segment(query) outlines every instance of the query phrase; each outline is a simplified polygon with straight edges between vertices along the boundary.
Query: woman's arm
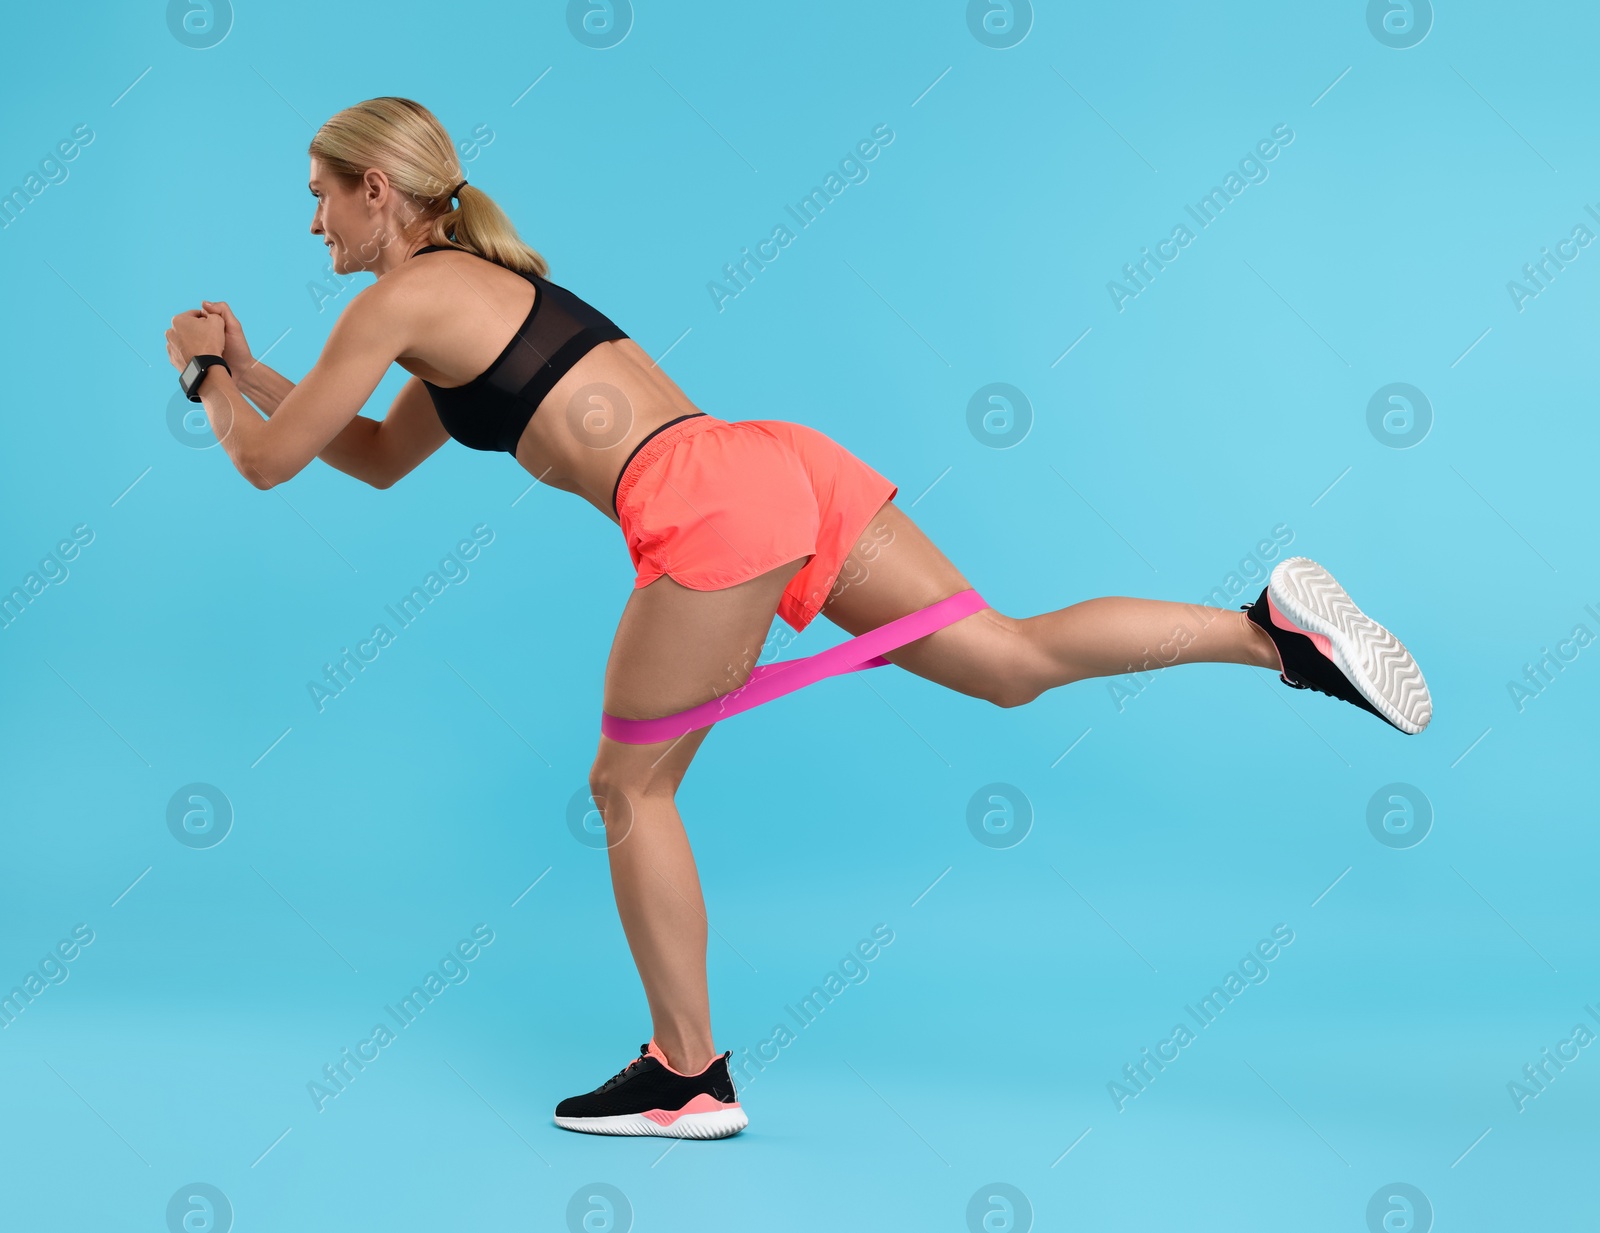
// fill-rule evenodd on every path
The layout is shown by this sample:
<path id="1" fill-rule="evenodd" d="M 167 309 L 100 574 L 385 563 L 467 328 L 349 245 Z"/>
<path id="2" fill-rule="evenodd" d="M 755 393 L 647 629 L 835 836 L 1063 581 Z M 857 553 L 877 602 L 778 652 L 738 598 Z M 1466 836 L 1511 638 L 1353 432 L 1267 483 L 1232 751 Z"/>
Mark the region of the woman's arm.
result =
<path id="1" fill-rule="evenodd" d="M 295 387 L 293 382 L 252 355 L 242 326 L 226 302 L 202 301 L 203 309 L 221 316 L 224 323 L 224 341 L 221 353 L 233 371 L 236 384 L 264 415 L 270 418 L 283 400 Z M 389 477 L 376 465 L 377 421 L 358 415 L 317 456 L 328 465 L 376 487 L 387 487 L 399 476 Z M 423 461 L 419 456 L 412 466 Z"/>
<path id="2" fill-rule="evenodd" d="M 316 457 L 329 465 L 376 488 L 386 489 L 410 472 L 449 439 L 423 383 L 413 376 L 393 401 L 385 418 L 380 421 L 358 414 Z M 240 372 L 237 383 L 242 391 L 269 419 L 295 384 L 259 361 L 250 360 Z"/>
<path id="3" fill-rule="evenodd" d="M 374 469 L 360 458 L 363 448 L 371 444 L 379 425 L 369 419 L 364 426 L 352 423 L 394 359 L 404 350 L 409 323 L 399 317 L 399 302 L 376 283 L 357 295 L 335 323 L 320 359 L 297 386 L 261 365 L 247 364 L 237 378 L 219 366 L 208 370 L 199 391 L 214 433 L 238 471 L 257 488 L 266 489 L 288 480 L 353 428 L 348 448 L 342 443 L 332 451 L 351 473 L 365 479 Z M 194 354 L 223 352 L 225 334 L 222 316 L 197 310 L 176 317 L 168 334 L 169 357 L 180 368 Z M 268 419 L 263 419 L 246 400 L 245 385 L 273 405 Z"/>
<path id="4" fill-rule="evenodd" d="M 412 377 L 402 388 L 382 422 L 359 416 L 328 449 L 348 447 L 352 432 L 361 431 L 365 438 L 359 446 L 351 447 L 362 451 L 364 473 L 361 477 L 378 489 L 388 488 L 415 468 L 450 439 L 420 378 Z M 320 456 L 336 465 L 326 450 Z"/>

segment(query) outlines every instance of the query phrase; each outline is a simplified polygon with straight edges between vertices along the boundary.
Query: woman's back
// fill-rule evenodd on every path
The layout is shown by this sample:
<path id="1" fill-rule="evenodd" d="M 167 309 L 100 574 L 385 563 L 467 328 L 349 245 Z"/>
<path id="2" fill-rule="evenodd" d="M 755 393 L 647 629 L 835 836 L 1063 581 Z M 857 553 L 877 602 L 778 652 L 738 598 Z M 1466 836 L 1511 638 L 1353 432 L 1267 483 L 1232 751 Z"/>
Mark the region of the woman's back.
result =
<path id="1" fill-rule="evenodd" d="M 466 251 L 428 244 L 386 277 L 403 276 L 393 291 L 424 310 L 422 339 L 398 362 L 422 381 L 448 434 L 469 448 L 512 453 L 522 465 L 548 485 L 582 494 L 610 517 L 611 486 L 627 453 L 626 444 L 672 418 L 698 409 L 613 320 L 571 291 L 534 273 L 510 270 Z"/>

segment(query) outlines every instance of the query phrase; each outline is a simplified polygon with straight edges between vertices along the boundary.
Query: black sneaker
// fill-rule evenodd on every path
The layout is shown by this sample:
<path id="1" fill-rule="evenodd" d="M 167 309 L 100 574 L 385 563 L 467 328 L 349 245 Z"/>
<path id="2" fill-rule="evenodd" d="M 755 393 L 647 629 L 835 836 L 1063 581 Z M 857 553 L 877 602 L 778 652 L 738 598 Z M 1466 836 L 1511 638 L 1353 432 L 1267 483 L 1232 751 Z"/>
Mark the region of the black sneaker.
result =
<path id="1" fill-rule="evenodd" d="M 653 1038 L 641 1047 L 641 1055 L 594 1091 L 563 1100 L 556 1107 L 554 1120 L 557 1127 L 589 1133 L 619 1135 L 650 1135 L 702 1139 L 729 1137 L 746 1127 L 749 1122 L 739 1103 L 727 1065 L 728 1052 L 718 1056 L 698 1075 L 686 1075 L 671 1068 Z"/>
<path id="2" fill-rule="evenodd" d="M 1280 679 L 1292 687 L 1312 689 L 1357 705 L 1407 734 L 1419 734 L 1432 719 L 1431 697 L 1418 665 L 1394 635 L 1362 612 L 1325 568 L 1304 557 L 1294 557 L 1278 563 L 1257 601 L 1243 606 L 1249 619 L 1271 635 L 1280 660 Z"/>

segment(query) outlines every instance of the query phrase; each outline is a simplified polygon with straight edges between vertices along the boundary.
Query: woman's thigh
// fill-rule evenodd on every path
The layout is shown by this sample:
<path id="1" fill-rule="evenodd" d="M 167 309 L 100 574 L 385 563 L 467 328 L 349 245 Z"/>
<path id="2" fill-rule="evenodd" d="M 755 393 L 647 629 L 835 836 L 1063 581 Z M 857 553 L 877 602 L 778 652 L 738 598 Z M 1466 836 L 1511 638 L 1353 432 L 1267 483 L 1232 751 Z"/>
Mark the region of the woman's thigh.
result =
<path id="1" fill-rule="evenodd" d="M 608 714 L 625 719 L 649 719 L 673 714 L 726 694 L 745 683 L 760 659 L 784 587 L 805 563 L 800 557 L 734 586 L 704 592 L 683 586 L 666 574 L 632 592 L 616 631 L 605 673 L 603 708 Z M 630 791 L 675 791 L 709 729 L 699 729 L 667 742 L 635 746 L 601 737 L 594 775 Z"/>
<path id="2" fill-rule="evenodd" d="M 875 514 L 851 552 L 820 614 L 856 636 L 970 588 L 972 584 L 902 509 L 890 500 Z M 1014 619 L 988 607 L 886 654 L 889 662 L 959 692 L 1007 706 L 1021 704 L 1037 694 L 1036 682 L 1043 667 L 1039 653 Z"/>

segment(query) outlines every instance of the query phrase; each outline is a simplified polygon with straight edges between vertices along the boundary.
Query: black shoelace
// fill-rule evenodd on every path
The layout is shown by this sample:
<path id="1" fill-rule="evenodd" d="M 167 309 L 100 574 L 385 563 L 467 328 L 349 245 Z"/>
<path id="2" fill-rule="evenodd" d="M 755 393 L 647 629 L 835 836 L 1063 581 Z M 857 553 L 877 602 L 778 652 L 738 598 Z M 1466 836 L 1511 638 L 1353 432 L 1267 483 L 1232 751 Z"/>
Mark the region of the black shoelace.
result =
<path id="1" fill-rule="evenodd" d="M 607 1091 L 619 1083 L 637 1066 L 648 1056 L 648 1041 L 641 1046 L 641 1053 L 639 1057 L 632 1060 L 614 1076 L 601 1085 L 598 1091 Z"/>

